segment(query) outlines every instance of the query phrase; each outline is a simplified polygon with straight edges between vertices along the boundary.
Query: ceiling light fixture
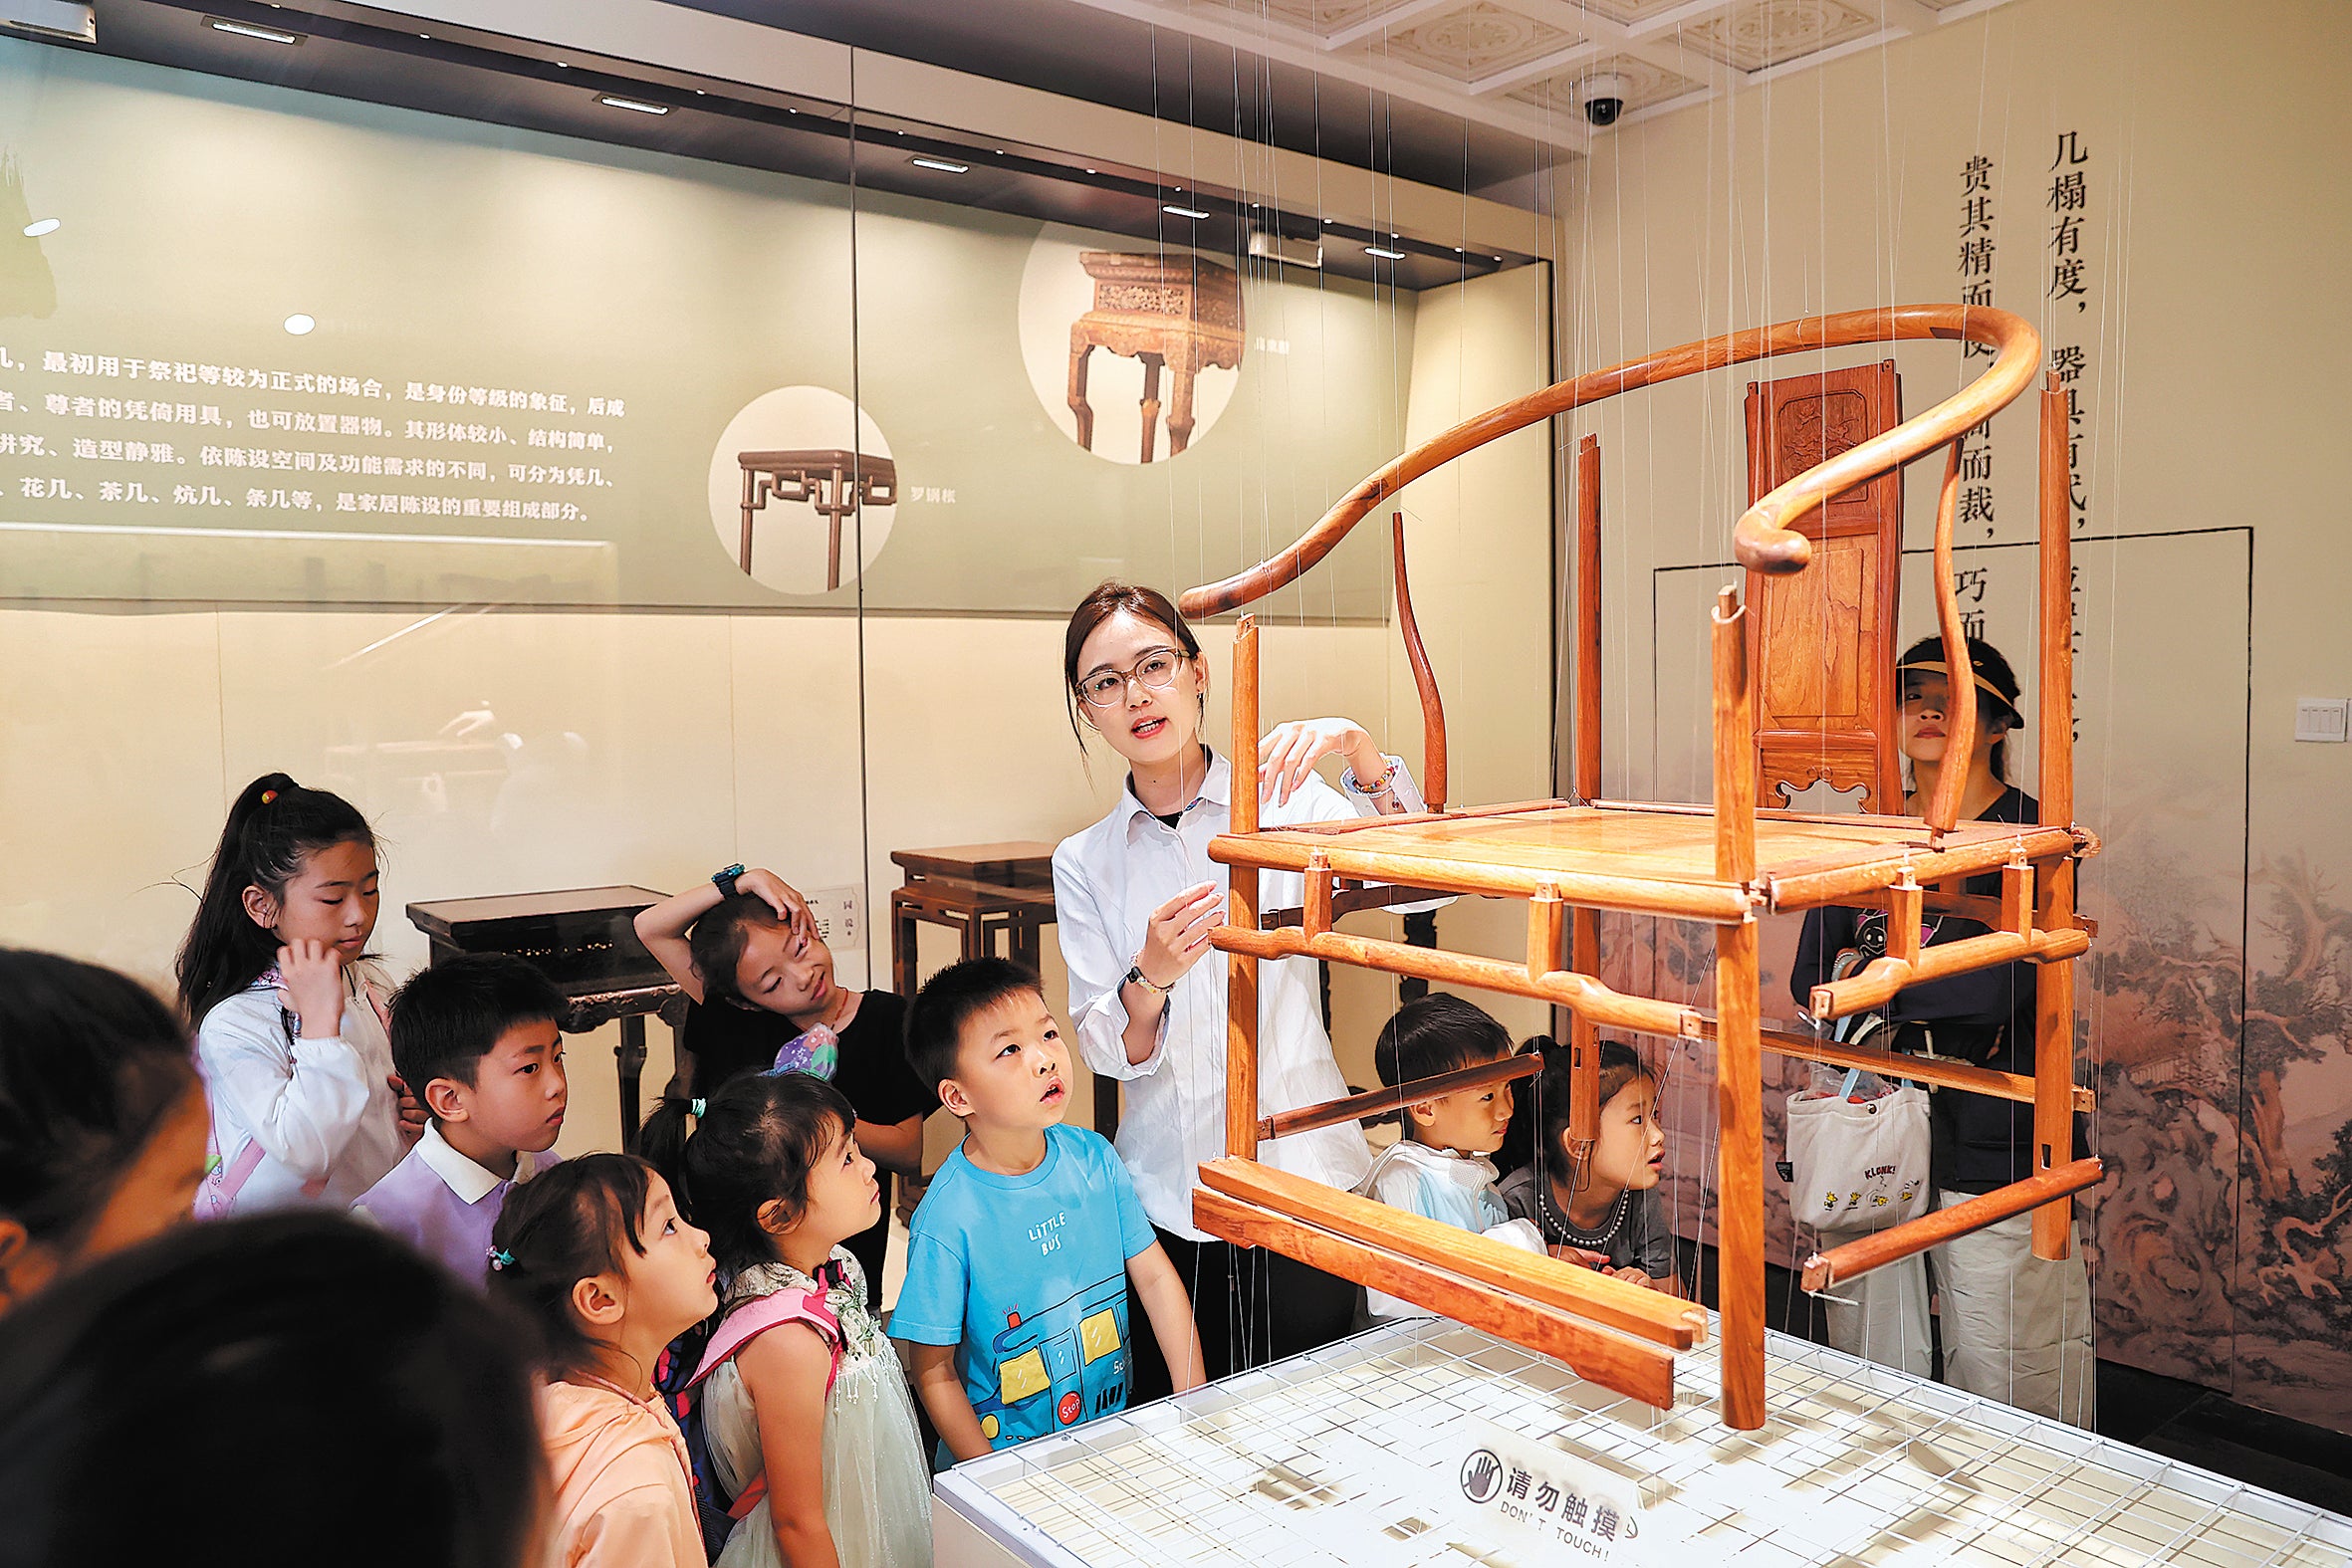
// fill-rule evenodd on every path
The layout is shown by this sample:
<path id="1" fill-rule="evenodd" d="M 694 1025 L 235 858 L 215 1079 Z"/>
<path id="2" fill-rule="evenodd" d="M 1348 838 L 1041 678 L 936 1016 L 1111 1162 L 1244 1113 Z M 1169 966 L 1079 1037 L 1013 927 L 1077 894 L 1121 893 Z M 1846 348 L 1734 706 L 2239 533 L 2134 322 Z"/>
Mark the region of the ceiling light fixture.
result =
<path id="1" fill-rule="evenodd" d="M 306 35 L 218 17 L 205 17 L 204 24 L 214 30 L 233 35 L 288 46 L 296 46 L 304 42 Z"/>
<path id="2" fill-rule="evenodd" d="M 62 220 L 52 217 L 37 220 L 24 226 L 22 233 L 26 238 L 39 238 L 54 232 L 61 227 Z"/>
<path id="3" fill-rule="evenodd" d="M 958 174 L 969 172 L 970 165 L 932 156 L 918 154 L 910 157 L 909 162 L 916 166 L 948 173 Z"/>
<path id="4" fill-rule="evenodd" d="M 314 331 L 317 324 L 312 316 L 302 313 L 297 313 L 288 317 L 283 324 L 285 329 L 290 335 L 305 336 Z"/>
<path id="5" fill-rule="evenodd" d="M 1163 204 L 1161 209 L 1163 213 L 1196 221 L 1208 220 L 1214 215 L 1208 211 L 1172 204 Z"/>
<path id="6" fill-rule="evenodd" d="M 1406 253 L 1398 250 L 1376 246 L 1364 246 L 1365 253 L 1374 257 L 1391 261 L 1406 259 Z"/>
<path id="7" fill-rule="evenodd" d="M 608 95 L 600 95 L 595 99 L 598 104 L 616 109 L 653 115 L 666 115 L 670 111 L 669 107 Z"/>

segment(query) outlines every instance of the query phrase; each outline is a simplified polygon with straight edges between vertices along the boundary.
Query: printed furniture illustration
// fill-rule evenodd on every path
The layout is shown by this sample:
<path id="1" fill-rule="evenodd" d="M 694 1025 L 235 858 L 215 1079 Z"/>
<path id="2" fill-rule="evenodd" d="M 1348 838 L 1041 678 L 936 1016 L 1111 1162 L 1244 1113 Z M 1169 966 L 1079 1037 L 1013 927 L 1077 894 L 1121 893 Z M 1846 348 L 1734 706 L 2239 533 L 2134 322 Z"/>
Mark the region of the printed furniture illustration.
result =
<path id="1" fill-rule="evenodd" d="M 888 507 L 896 504 L 896 468 L 891 459 L 840 449 L 744 451 L 737 454 L 743 478 L 739 566 L 748 576 L 752 570 L 755 515 L 772 499 L 787 502 L 808 502 L 828 527 L 826 592 L 839 588 L 842 521 L 864 506 Z"/>
<path id="2" fill-rule="evenodd" d="M 1077 445 L 1092 451 L 1093 411 L 1087 400 L 1088 360 L 1096 347 L 1139 360 L 1143 367 L 1141 462 L 1152 462 L 1161 408 L 1160 379 L 1163 366 L 1171 373 L 1172 389 L 1166 420 L 1169 456 L 1184 452 L 1196 424 L 1194 402 L 1195 378 L 1206 365 L 1238 370 L 1244 351 L 1244 321 L 1239 279 L 1234 269 L 1189 255 L 1156 256 L 1084 251 L 1079 262 L 1095 284 L 1094 306 L 1071 325 L 1067 401 L 1075 416 Z"/>

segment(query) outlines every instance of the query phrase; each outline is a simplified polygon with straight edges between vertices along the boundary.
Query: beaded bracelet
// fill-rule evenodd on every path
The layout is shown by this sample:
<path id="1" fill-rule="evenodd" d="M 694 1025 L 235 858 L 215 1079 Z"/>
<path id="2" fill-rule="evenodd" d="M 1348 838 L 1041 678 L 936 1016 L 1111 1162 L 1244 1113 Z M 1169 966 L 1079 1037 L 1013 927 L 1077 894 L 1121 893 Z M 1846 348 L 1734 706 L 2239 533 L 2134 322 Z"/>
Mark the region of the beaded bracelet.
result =
<path id="1" fill-rule="evenodd" d="M 1390 792 L 1400 764 L 1384 757 L 1387 767 L 1377 782 L 1368 785 L 1358 781 L 1351 768 L 1343 770 L 1343 783 L 1351 789 L 1368 797 Z"/>

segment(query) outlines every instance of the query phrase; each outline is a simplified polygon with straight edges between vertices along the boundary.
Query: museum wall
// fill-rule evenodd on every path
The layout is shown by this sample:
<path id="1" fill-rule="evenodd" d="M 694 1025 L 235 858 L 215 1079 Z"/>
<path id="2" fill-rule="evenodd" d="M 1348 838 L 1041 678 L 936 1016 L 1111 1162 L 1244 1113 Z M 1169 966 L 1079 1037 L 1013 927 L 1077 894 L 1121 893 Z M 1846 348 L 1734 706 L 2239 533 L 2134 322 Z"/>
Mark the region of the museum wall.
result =
<path id="1" fill-rule="evenodd" d="M 1428 422 L 1542 382 L 1548 286 L 1535 268 L 1445 295 L 1435 343 L 1418 333 L 1416 297 L 1307 274 L 1240 270 L 1242 363 L 1202 370 L 1190 449 L 1141 461 L 1138 362 L 1095 352 L 1093 450 L 1080 449 L 1065 392 L 1070 323 L 1092 300 L 1084 252 L 1188 253 L 909 199 L 849 200 L 843 188 L 0 41 L 0 939 L 93 957 L 162 983 L 229 798 L 266 769 L 348 793 L 385 839 L 378 947 L 400 973 L 425 959 L 408 902 L 618 882 L 672 890 L 735 858 L 774 866 L 811 894 L 855 894 L 860 930 L 834 943 L 845 978 L 887 980 L 891 849 L 1070 833 L 1107 809 L 1122 775 L 1071 737 L 1058 680 L 1062 613 L 1095 580 L 1122 574 L 1176 591 L 1271 555 Z M 1418 588 L 1454 701 L 1478 713 L 1477 661 L 1507 656 L 1514 703 L 1546 709 L 1549 475 L 1539 449 L 1476 469 L 1484 555 L 1454 551 L 1456 490 L 1432 496 Z M 1264 611 L 1267 718 L 1353 716 L 1418 762 L 1416 714 L 1390 629 L 1387 531 L 1370 528 Z M 772 497 L 758 511 L 753 572 L 741 569 L 741 451 L 824 445 L 890 463 L 897 492 L 846 519 L 839 586 L 827 589 L 823 519 Z M 611 1028 L 576 1041 L 570 1150 L 616 1143 Z M 1346 974 L 1335 984 L 1333 1028 L 1351 1077 L 1370 1082 L 1369 1038 L 1394 1003 L 1393 981 Z M 1456 775 L 1472 787 L 1548 768 L 1539 724 L 1501 744 L 1456 727 Z M 1202 628 L 1215 671 L 1208 732 L 1225 744 L 1229 623 Z M 647 1087 L 668 1075 L 668 1036 L 653 1027 Z M 1482 623 L 1482 596 L 1509 591 L 1509 624 Z M 953 956 L 945 932 L 928 931 L 926 968 Z M 1050 941 L 1049 995 L 1065 995 Z"/>
<path id="2" fill-rule="evenodd" d="M 2084 1074 L 2100 1091 L 2092 1137 L 2114 1173 L 2091 1205 L 2100 1354 L 2208 1385 L 2259 1406 L 2352 1431 L 2346 1249 L 2352 1238 L 2352 1075 L 2344 1002 L 2351 988 L 2352 748 L 2292 742 L 2296 697 L 2344 697 L 2352 664 L 2335 466 L 2348 395 L 2320 366 L 2352 315 L 2340 282 L 2352 195 L 2341 176 L 2352 141 L 2352 15 L 2319 1 L 2218 9 L 2177 0 L 2023 0 L 1604 136 L 1569 193 L 1561 331 L 1580 369 L 1737 327 L 1880 303 L 1977 298 L 2034 322 L 2076 401 L 2077 817 L 2105 840 L 2084 874 L 2083 908 L 2100 923 L 2077 1027 Z M 1707 786 L 1705 605 L 1729 571 L 1728 533 L 1746 497 L 1743 371 L 1621 400 L 1585 421 L 1604 441 L 1604 783 L 1611 793 L 1703 799 Z M 2032 788 L 2034 446 L 2029 398 L 1974 439 L 1958 534 L 1961 606 L 2027 676 L 2022 782 Z M 1705 1061 L 1677 1056 L 1677 1203 L 1694 1234 L 1713 1179 Z M 1907 480 L 1902 641 L 1933 630 L 1928 560 L 1940 463 L 1920 463 Z M 1697 932 L 1614 929 L 1612 962 L 1696 997 L 1710 973 Z M 1946 343 L 1894 349 L 1911 415 L 1986 367 Z M 1766 931 L 1766 1006 L 1785 1016 L 1793 919 Z M 1757 379 L 1890 356 L 1856 350 L 1780 360 Z M 1797 1256 L 1777 1183 L 1769 1181 L 1776 1261 Z"/>

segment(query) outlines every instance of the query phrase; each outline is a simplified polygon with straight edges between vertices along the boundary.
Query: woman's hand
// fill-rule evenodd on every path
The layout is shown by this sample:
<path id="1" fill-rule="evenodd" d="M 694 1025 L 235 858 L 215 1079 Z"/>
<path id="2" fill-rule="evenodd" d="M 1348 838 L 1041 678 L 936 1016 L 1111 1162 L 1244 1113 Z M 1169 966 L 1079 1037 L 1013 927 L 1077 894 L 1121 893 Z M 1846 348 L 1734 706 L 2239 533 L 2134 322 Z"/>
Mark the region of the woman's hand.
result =
<path id="1" fill-rule="evenodd" d="M 1386 768 L 1385 760 L 1364 729 L 1343 717 L 1291 722 L 1277 727 L 1261 740 L 1258 784 L 1262 799 L 1272 795 L 1284 804 L 1303 784 L 1317 762 L 1330 755 L 1341 754 L 1359 780 L 1380 775 Z"/>
<path id="2" fill-rule="evenodd" d="M 757 897 L 790 925 L 810 919 L 804 895 L 766 868 L 755 868 L 743 872 L 734 880 L 738 893 Z"/>
<path id="3" fill-rule="evenodd" d="M 301 939 L 281 947 L 277 956 L 283 1004 L 299 1016 L 301 1038 L 321 1040 L 340 1037 L 345 994 L 340 951 L 315 940 Z"/>
<path id="4" fill-rule="evenodd" d="M 1174 985 L 1209 949 L 1209 935 L 1223 920 L 1223 898 L 1214 882 L 1204 882 L 1185 889 L 1155 910 L 1148 921 L 1143 947 L 1134 961 L 1146 981 L 1163 990 Z"/>

